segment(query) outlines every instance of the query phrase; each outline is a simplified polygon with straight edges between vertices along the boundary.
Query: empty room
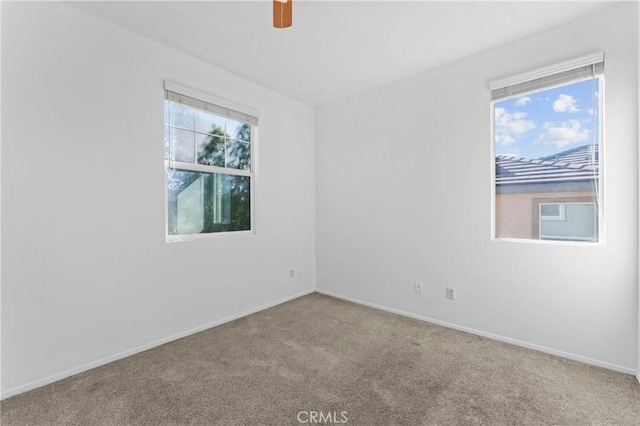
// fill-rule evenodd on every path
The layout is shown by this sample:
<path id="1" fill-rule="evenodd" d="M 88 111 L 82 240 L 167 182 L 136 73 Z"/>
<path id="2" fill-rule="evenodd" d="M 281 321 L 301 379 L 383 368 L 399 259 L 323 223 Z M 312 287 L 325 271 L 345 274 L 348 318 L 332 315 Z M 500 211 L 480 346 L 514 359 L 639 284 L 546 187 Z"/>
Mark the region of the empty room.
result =
<path id="1" fill-rule="evenodd" d="M 639 154 L 639 1 L 347 1 L 268 0 L 264 1 L 0 1 L 0 242 L 0 423 L 4 425 L 590 425 L 640 425 Z"/>

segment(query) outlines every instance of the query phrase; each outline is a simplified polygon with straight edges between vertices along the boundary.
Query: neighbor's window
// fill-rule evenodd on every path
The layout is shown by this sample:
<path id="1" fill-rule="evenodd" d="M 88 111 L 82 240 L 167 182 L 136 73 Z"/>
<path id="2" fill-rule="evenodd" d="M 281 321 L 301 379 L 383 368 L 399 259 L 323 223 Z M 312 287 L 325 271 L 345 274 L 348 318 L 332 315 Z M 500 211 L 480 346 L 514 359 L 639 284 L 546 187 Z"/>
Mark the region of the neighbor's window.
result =
<path id="1" fill-rule="evenodd" d="M 593 241 L 597 239 L 597 225 L 596 204 L 593 202 L 584 203 L 572 202 L 570 203 L 548 203 L 540 204 L 539 229 L 539 239 L 565 240 L 578 241 Z M 558 213 L 556 214 L 546 215 L 546 213 Z"/>
<path id="2" fill-rule="evenodd" d="M 524 75 L 492 83 L 491 87 L 495 170 L 494 189 L 494 238 L 595 242 L 602 241 L 602 148 L 601 131 L 603 88 L 604 54 L 598 53 Z"/>
<path id="3" fill-rule="evenodd" d="M 252 230 L 252 192 L 254 181 L 254 148 L 258 121 L 256 117 L 174 91 L 177 85 L 165 82 L 164 118 L 167 207 L 167 237 L 169 241 L 199 234 Z"/>

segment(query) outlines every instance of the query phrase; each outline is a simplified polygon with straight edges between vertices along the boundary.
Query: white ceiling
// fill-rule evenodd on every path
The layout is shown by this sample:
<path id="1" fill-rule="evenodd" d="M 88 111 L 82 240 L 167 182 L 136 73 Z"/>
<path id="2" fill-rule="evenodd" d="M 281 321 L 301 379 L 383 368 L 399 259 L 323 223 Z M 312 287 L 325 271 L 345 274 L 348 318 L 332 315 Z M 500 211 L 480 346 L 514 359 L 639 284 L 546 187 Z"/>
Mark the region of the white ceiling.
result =
<path id="1" fill-rule="evenodd" d="M 467 2 L 449 1 L 310 1 L 294 0 L 293 27 L 285 30 L 272 28 L 272 1 L 214 1 L 70 2 L 73 6 L 137 33 L 167 45 L 308 104 L 316 106 L 372 89 L 543 29 L 610 6 L 612 2 L 558 1 L 549 2 L 501 1 L 496 2 L 476 1 Z"/>

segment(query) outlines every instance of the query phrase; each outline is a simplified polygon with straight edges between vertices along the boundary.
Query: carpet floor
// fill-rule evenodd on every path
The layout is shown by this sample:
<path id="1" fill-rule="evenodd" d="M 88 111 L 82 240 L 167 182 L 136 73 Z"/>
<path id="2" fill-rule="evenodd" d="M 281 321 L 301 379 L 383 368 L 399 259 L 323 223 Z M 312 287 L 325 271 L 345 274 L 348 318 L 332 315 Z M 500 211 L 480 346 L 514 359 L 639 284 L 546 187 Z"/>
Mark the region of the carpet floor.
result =
<path id="1" fill-rule="evenodd" d="M 401 425 L 640 425 L 640 386 L 634 377 L 430 324 L 315 293 L 2 401 L 1 425 L 297 425 L 304 424 Z"/>

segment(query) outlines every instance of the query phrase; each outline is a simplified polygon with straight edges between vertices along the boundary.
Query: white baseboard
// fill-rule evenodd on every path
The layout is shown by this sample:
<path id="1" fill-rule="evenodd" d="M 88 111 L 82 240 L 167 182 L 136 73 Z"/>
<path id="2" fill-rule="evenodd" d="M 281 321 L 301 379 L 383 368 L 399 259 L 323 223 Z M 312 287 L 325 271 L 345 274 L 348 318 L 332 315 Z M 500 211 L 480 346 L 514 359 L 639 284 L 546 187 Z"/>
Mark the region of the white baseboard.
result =
<path id="1" fill-rule="evenodd" d="M 435 319 L 380 305 L 329 291 L 316 288 L 316 292 L 347 301 L 400 315 L 449 328 L 488 338 L 526 348 L 531 349 L 569 359 L 615 371 L 635 376 L 640 383 L 640 372 L 624 367 L 569 353 L 541 346 L 478 330 Z"/>
<path id="2" fill-rule="evenodd" d="M 156 347 L 223 324 L 258 312 L 281 304 L 312 293 L 316 290 L 311 289 L 249 310 L 182 332 L 138 347 L 103 358 L 72 369 L 67 370 L 27 384 L 2 392 L 1 397 L 2 400 L 46 385 L 63 379 L 92 369 L 130 356 Z"/>

